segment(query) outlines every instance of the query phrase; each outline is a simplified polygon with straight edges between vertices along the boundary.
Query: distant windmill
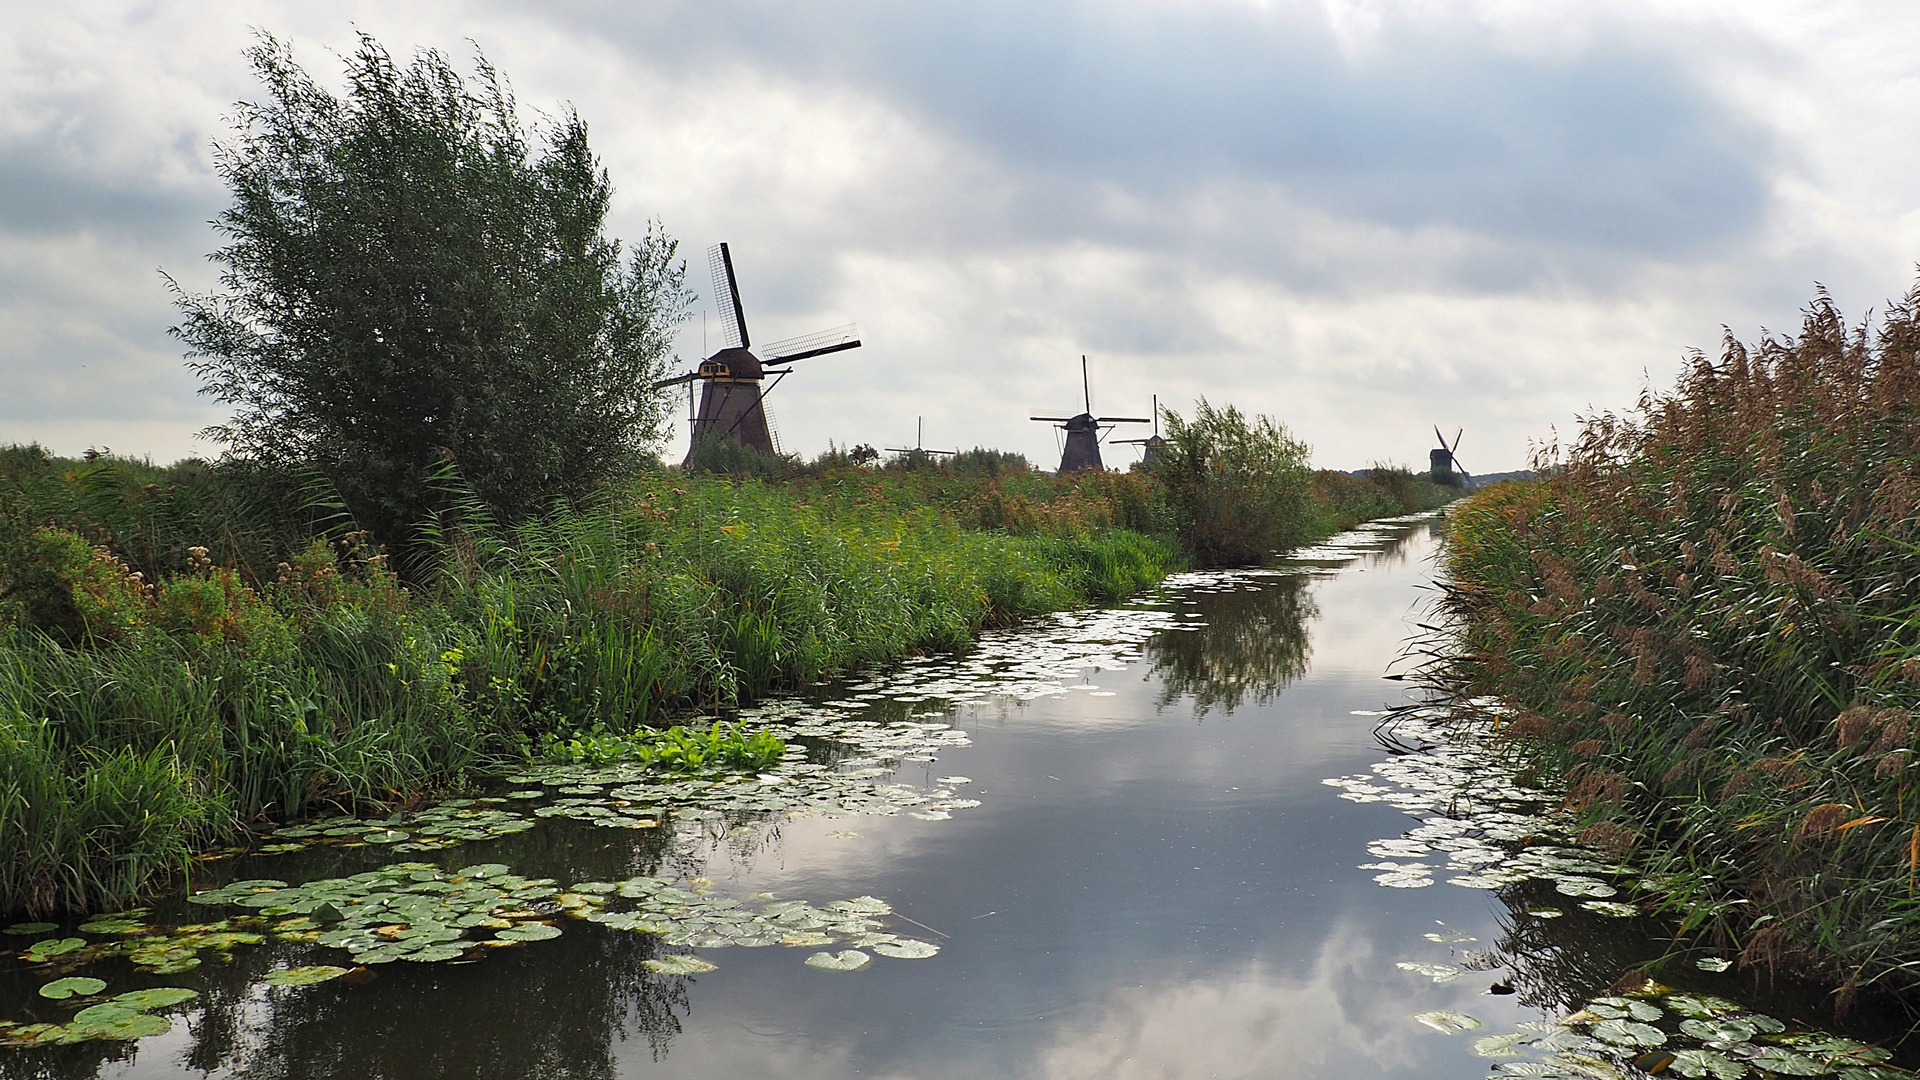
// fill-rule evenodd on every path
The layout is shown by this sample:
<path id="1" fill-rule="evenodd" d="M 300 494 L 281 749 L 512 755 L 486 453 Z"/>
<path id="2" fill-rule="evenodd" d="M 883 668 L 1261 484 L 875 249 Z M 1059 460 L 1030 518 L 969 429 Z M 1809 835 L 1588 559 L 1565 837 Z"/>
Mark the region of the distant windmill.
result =
<path id="1" fill-rule="evenodd" d="M 890 453 L 932 455 L 956 455 L 956 451 L 926 449 L 923 445 L 923 417 L 916 417 L 916 446 L 912 448 L 884 448 Z"/>
<path id="2" fill-rule="evenodd" d="M 1065 473 L 1089 469 L 1104 469 L 1099 450 L 1101 425 L 1112 425 L 1122 423 L 1148 423 L 1150 418 L 1110 417 L 1096 417 L 1091 414 L 1090 384 L 1087 372 L 1087 358 L 1083 355 L 1082 360 L 1084 412 L 1071 417 L 1032 416 L 1032 420 L 1059 424 L 1067 433 L 1058 472 Z"/>
<path id="3" fill-rule="evenodd" d="M 1460 467 L 1455 453 L 1464 429 L 1458 429 L 1451 446 L 1436 425 L 1434 430 L 1439 443 L 1438 447 L 1429 451 L 1432 482 L 1448 486 L 1466 486 L 1471 479 L 1467 471 Z"/>
<path id="4" fill-rule="evenodd" d="M 806 359 L 862 346 L 854 324 L 763 345 L 760 357 L 753 352 L 728 245 L 723 242 L 708 250 L 716 306 L 720 313 L 726 346 L 701 362 L 693 372 L 655 383 L 655 389 L 685 383 L 690 385 L 697 380 L 702 384 L 697 413 L 691 419 L 691 440 L 685 464 L 691 464 L 695 449 L 706 439 L 731 439 L 771 456 L 777 452 L 762 400 L 774 387 L 770 386 L 764 392 L 759 384 L 770 374 L 783 378 L 791 369 L 772 369 Z"/>
<path id="5" fill-rule="evenodd" d="M 1133 439 L 1111 440 L 1114 444 L 1137 444 L 1142 446 L 1142 455 L 1141 464 L 1151 464 L 1158 461 L 1168 441 L 1160 435 L 1158 423 L 1160 412 L 1157 402 L 1157 395 L 1153 396 L 1153 421 L 1154 427 L 1152 437 Z"/>

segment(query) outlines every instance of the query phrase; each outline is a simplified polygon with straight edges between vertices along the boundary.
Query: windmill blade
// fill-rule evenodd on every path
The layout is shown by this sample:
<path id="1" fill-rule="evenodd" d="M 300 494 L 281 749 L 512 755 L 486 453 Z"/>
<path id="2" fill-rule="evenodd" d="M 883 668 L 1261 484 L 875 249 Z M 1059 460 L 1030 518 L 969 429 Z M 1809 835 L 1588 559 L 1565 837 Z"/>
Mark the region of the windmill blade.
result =
<path id="1" fill-rule="evenodd" d="M 652 384 L 652 389 L 659 389 L 684 383 L 689 383 L 699 378 L 698 372 L 690 372 L 684 375 L 658 381 Z"/>
<path id="2" fill-rule="evenodd" d="M 1098 423 L 1147 423 L 1151 422 L 1150 418 L 1124 417 L 1109 417 L 1104 416 L 1095 418 Z"/>
<path id="3" fill-rule="evenodd" d="M 750 347 L 750 342 L 728 245 L 724 241 L 708 249 L 708 253 L 714 289 L 714 301 L 721 318 L 725 339 L 730 347 Z"/>
<path id="4" fill-rule="evenodd" d="M 1108 440 L 1109 445 L 1142 444 L 1152 441 L 1151 438 L 1136 438 L 1132 439 Z"/>
<path id="5" fill-rule="evenodd" d="M 1069 417 L 1038 416 L 1031 416 L 1029 420 L 1062 423 L 1070 422 L 1073 418 Z"/>
<path id="6" fill-rule="evenodd" d="M 1456 450 L 1464 429 L 1462 428 L 1457 430 L 1455 439 L 1449 449 L 1450 456 Z"/>
<path id="7" fill-rule="evenodd" d="M 1436 424 L 1434 430 L 1439 443 L 1439 448 L 1444 450 L 1448 449 L 1447 441 Z"/>
<path id="8" fill-rule="evenodd" d="M 1091 410 L 1090 383 L 1088 373 L 1088 363 L 1087 356 L 1083 354 L 1082 358 L 1083 390 L 1085 401 L 1086 412 L 1090 414 Z"/>
<path id="9" fill-rule="evenodd" d="M 822 355 L 861 347 L 858 329 L 854 323 L 829 330 L 781 340 L 764 346 L 761 351 L 763 364 L 784 364 Z"/>

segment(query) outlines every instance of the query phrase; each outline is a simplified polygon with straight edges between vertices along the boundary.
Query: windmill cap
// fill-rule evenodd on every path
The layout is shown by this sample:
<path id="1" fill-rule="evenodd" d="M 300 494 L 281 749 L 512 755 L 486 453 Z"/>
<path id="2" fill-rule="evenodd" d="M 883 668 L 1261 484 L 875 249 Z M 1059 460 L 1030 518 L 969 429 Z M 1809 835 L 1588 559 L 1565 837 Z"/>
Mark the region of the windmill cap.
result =
<path id="1" fill-rule="evenodd" d="M 717 351 L 708 358 L 708 362 L 725 364 L 731 377 L 741 379 L 760 379 L 764 377 L 764 369 L 759 359 L 746 347 L 730 347 Z"/>

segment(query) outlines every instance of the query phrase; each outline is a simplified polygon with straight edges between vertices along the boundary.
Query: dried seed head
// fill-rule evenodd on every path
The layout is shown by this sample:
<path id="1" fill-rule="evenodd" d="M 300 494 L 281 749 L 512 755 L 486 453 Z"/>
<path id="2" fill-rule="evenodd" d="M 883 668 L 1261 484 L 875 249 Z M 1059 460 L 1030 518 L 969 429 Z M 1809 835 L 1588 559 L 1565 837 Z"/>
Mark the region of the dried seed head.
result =
<path id="1" fill-rule="evenodd" d="M 1802 821 L 1795 835 L 1796 839 L 1825 837 L 1834 833 L 1848 820 L 1857 815 L 1854 808 L 1848 804 L 1834 802 L 1820 805 L 1811 810 Z"/>
<path id="2" fill-rule="evenodd" d="M 1856 706 L 1846 710 L 1837 716 L 1834 721 L 1836 739 L 1842 747 L 1852 747 L 1864 741 L 1870 733 L 1875 724 L 1877 716 L 1875 709 L 1865 706 Z"/>

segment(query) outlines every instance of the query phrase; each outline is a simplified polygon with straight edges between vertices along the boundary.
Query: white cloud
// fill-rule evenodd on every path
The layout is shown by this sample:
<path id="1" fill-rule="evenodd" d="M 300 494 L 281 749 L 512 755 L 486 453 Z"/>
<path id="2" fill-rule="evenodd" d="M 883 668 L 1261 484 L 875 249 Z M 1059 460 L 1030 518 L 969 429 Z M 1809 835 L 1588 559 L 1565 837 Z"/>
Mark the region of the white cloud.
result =
<path id="1" fill-rule="evenodd" d="M 207 151 L 232 100 L 252 92 L 240 51 L 257 25 L 291 39 L 308 69 L 331 81 L 358 25 L 401 54 L 432 44 L 464 60 L 468 35 L 511 77 L 525 109 L 578 106 L 618 187 L 613 228 L 632 236 L 657 215 L 696 261 L 709 242 L 733 242 L 756 338 L 767 340 L 858 319 L 868 347 L 806 364 L 771 399 L 788 446 L 811 454 L 833 441 L 899 445 L 924 414 L 931 446 L 1007 446 L 1049 464 L 1053 435 L 1024 416 L 1073 402 L 1079 353 L 1093 356 L 1096 402 L 1113 411 L 1144 410 L 1151 393 L 1182 409 L 1199 393 L 1280 416 L 1331 466 L 1422 460 L 1431 423 L 1467 427 L 1464 460 L 1486 471 L 1523 464 L 1527 444 L 1587 407 L 1630 407 L 1646 373 L 1662 385 L 1687 347 L 1715 348 L 1719 327 L 1791 329 L 1818 279 L 1854 313 L 1906 289 L 1920 232 L 1920 151 L 1912 146 L 1915 14 L 1891 5 L 1645 3 L 1576 9 L 1500 2 L 1140 5 L 1131 8 L 841 5 L 794 11 L 743 0 L 734 6 L 227 5 L 40 8 L 16 18 L 0 47 L 0 372 L 14 392 L 0 412 L 0 438 L 179 455 L 214 413 L 181 367 L 157 267 L 207 285 L 208 219 L 224 201 Z M 685 357 L 700 351 L 698 320 L 680 338 Z"/>

